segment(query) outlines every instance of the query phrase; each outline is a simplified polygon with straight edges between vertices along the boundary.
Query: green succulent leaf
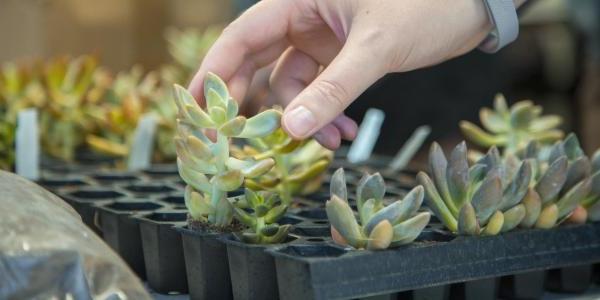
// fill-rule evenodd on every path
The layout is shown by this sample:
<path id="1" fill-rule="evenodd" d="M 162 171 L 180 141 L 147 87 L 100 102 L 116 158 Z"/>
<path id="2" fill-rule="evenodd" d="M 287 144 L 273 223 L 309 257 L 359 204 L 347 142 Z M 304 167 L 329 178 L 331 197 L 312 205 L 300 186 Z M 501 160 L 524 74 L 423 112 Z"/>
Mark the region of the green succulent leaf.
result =
<path id="1" fill-rule="evenodd" d="M 330 223 L 350 245 L 356 248 L 363 248 L 365 243 L 364 238 L 363 238 L 358 224 L 355 218 L 351 208 L 347 202 L 334 195 L 332 195 L 331 199 L 326 202 L 326 212 Z"/>
<path id="2" fill-rule="evenodd" d="M 558 217 L 559 219 L 571 213 L 590 191 L 591 189 L 591 179 L 587 178 L 576 185 L 572 188 L 559 200 L 556 203 L 558 210 Z"/>
<path id="3" fill-rule="evenodd" d="M 530 228 L 534 225 L 538 218 L 541 212 L 542 206 L 542 202 L 540 197 L 534 189 L 530 188 L 527 193 L 522 202 L 525 207 L 526 212 L 525 216 L 521 222 L 520 226 L 526 228 Z"/>
<path id="4" fill-rule="evenodd" d="M 376 212 L 376 203 L 375 199 L 370 199 L 366 201 L 365 201 L 362 206 L 359 210 L 359 215 L 361 225 L 362 224 L 367 224 Z"/>
<path id="5" fill-rule="evenodd" d="M 233 137 L 239 135 L 243 130 L 246 124 L 246 118 L 242 116 L 238 116 L 226 122 L 219 128 L 219 132 L 224 135 L 229 137 Z"/>
<path id="6" fill-rule="evenodd" d="M 238 103 L 233 99 L 231 98 L 229 98 L 227 102 L 227 110 L 226 108 L 227 115 L 227 119 L 231 120 L 232 119 L 234 118 L 238 115 L 239 109 Z"/>
<path id="7" fill-rule="evenodd" d="M 212 187 L 205 175 L 183 165 L 181 159 L 178 159 L 177 162 L 180 176 L 187 184 L 191 186 L 196 190 L 206 192 L 211 192 Z"/>
<path id="8" fill-rule="evenodd" d="M 500 178 L 496 175 L 492 174 L 488 174 L 477 191 L 474 193 L 471 203 L 475 210 L 478 220 L 481 225 L 485 225 L 492 214 L 497 210 L 502 198 L 502 190 Z"/>
<path id="9" fill-rule="evenodd" d="M 467 192 L 469 184 L 469 168 L 467 158 L 467 151 L 466 144 L 464 141 L 457 145 L 451 154 L 450 159 L 448 162 L 447 172 L 446 176 L 448 181 L 448 187 L 455 207 L 461 207 L 466 200 Z"/>
<path id="10" fill-rule="evenodd" d="M 473 206 L 467 201 L 461 208 L 458 218 L 458 228 L 457 232 L 462 235 L 478 235 L 480 230 L 479 222 L 477 221 L 476 212 Z"/>
<path id="11" fill-rule="evenodd" d="M 393 247 L 410 243 L 414 241 L 420 234 L 429 222 L 431 217 L 430 213 L 426 212 L 422 212 L 414 216 L 413 217 L 393 226 L 393 232 L 394 232 L 392 240 L 391 245 L 389 245 Z"/>
<path id="12" fill-rule="evenodd" d="M 505 132 L 509 130 L 508 125 L 503 117 L 499 114 L 490 109 L 486 108 L 482 108 L 480 111 L 480 119 L 483 126 L 488 130 L 494 133 L 501 133 Z"/>
<path id="13" fill-rule="evenodd" d="M 206 93 L 206 103 L 208 108 L 217 107 L 225 108 L 226 104 L 225 99 L 222 99 L 220 95 L 213 89 L 209 89 Z"/>
<path id="14" fill-rule="evenodd" d="M 215 226 L 219 227 L 223 227 L 228 226 L 231 222 L 233 218 L 233 207 L 227 199 L 223 195 L 222 198 L 218 201 L 216 206 L 214 218 L 214 222 Z M 211 221 L 210 219 L 209 217 L 209 221 Z"/>
<path id="15" fill-rule="evenodd" d="M 240 222 L 245 225 L 253 229 L 256 225 L 256 218 L 255 218 L 248 213 L 242 209 L 235 206 L 233 206 L 234 217 Z"/>
<path id="16" fill-rule="evenodd" d="M 219 96 L 224 108 L 225 106 L 225 101 L 230 98 L 229 94 L 228 89 L 224 81 L 218 76 L 213 73 L 208 72 L 204 80 L 204 85 L 205 97 L 207 100 L 207 102 L 212 90 Z"/>
<path id="17" fill-rule="evenodd" d="M 264 217 L 266 223 L 274 223 L 276 222 L 286 213 L 287 209 L 287 205 L 283 204 L 280 204 L 270 209 Z"/>
<path id="18" fill-rule="evenodd" d="M 530 126 L 530 130 L 534 132 L 541 132 L 545 131 L 550 130 L 559 126 L 562 122 L 562 118 L 560 116 L 550 115 L 546 115 L 548 116 L 543 116 L 539 118 L 533 119 Z M 562 137 L 562 133 L 561 131 L 561 135 Z"/>
<path id="19" fill-rule="evenodd" d="M 291 227 L 292 226 L 285 224 L 287 225 L 278 226 L 277 230 L 274 234 L 270 236 L 266 236 L 262 237 L 262 243 L 265 244 L 275 244 L 282 243 L 286 238 Z"/>
<path id="20" fill-rule="evenodd" d="M 372 175 L 366 174 L 362 177 L 359 182 L 356 189 L 357 203 L 359 210 L 362 206 L 363 202 L 369 199 L 381 200 L 384 196 L 386 190 L 384 181 L 382 177 L 378 172 Z"/>
<path id="21" fill-rule="evenodd" d="M 210 160 L 212 157 L 212 153 L 210 147 L 200 139 L 192 135 L 188 135 L 186 139 L 186 144 L 190 154 L 199 159 L 206 161 Z"/>
<path id="22" fill-rule="evenodd" d="M 215 124 L 219 125 L 224 124 L 227 120 L 226 116 L 226 112 L 223 107 L 216 106 L 212 106 L 214 107 L 209 107 L 209 113 L 210 117 Z"/>
<path id="23" fill-rule="evenodd" d="M 198 192 L 194 191 L 192 187 L 188 185 L 185 190 L 184 197 L 185 204 L 187 208 L 192 219 L 197 220 L 205 220 L 206 216 L 214 213 L 214 209 L 211 205 L 209 200 L 203 197 Z"/>
<path id="24" fill-rule="evenodd" d="M 518 226 L 522 222 L 526 215 L 526 208 L 524 204 L 519 204 L 504 212 L 504 221 L 502 227 L 501 232 L 506 232 L 512 230 Z"/>
<path id="25" fill-rule="evenodd" d="M 567 177 L 562 189 L 564 191 L 570 190 L 576 184 L 580 182 L 584 179 L 590 176 L 591 170 L 591 164 L 589 160 L 586 156 L 582 156 L 577 158 L 573 161 L 569 163 L 567 173 Z"/>
<path id="26" fill-rule="evenodd" d="M 331 178 L 330 183 L 330 193 L 331 195 L 335 195 L 341 199 L 346 200 L 347 202 L 348 197 L 345 174 L 343 168 L 338 168 L 334 173 Z"/>
<path id="27" fill-rule="evenodd" d="M 498 208 L 503 211 L 514 206 L 519 203 L 520 203 L 527 193 L 530 183 L 532 179 L 532 174 L 533 170 L 530 161 L 524 161 L 521 165 L 518 172 L 514 177 L 512 181 L 508 187 L 504 191 L 502 200 Z"/>
<path id="28" fill-rule="evenodd" d="M 426 193 L 425 201 L 427 205 L 434 213 L 444 224 L 450 231 L 455 232 L 457 231 L 457 222 L 456 218 L 450 211 L 442 199 L 437 190 L 431 179 L 423 172 L 419 172 L 417 176 L 418 182 L 423 186 Z"/>
<path id="29" fill-rule="evenodd" d="M 441 148 L 438 143 L 434 142 L 431 146 L 429 152 L 429 167 L 430 173 L 432 177 L 434 185 L 438 192 L 440 197 L 443 201 L 448 210 L 455 216 L 459 215 L 458 214 L 458 208 L 454 205 L 454 201 L 450 193 L 447 181 L 447 169 L 448 163 L 444 154 Z"/>
<path id="30" fill-rule="evenodd" d="M 567 165 L 568 165 L 566 156 L 562 156 L 551 164 L 535 186 L 535 188 L 541 199 L 543 204 L 549 203 L 551 201 L 558 195 L 564 184 L 566 180 L 567 174 Z"/>
<path id="31" fill-rule="evenodd" d="M 373 229 L 368 237 L 368 241 L 366 249 L 369 250 L 380 250 L 387 249 L 391 244 L 394 232 L 393 228 L 391 224 L 388 220 L 383 220 L 377 224 Z"/>
<path id="32" fill-rule="evenodd" d="M 459 124 L 464 136 L 471 141 L 483 147 L 489 147 L 495 145 L 503 144 L 507 142 L 507 139 L 505 135 L 492 135 L 486 132 L 482 129 L 476 125 L 470 122 L 466 121 L 461 121 Z"/>
<path id="33" fill-rule="evenodd" d="M 528 129 L 532 121 L 535 117 L 534 104 L 530 101 L 521 101 L 514 104 L 511 108 L 510 121 L 512 127 L 520 129 Z"/>
<path id="34" fill-rule="evenodd" d="M 196 104 L 192 105 L 186 104 L 185 107 L 185 111 L 188 117 L 190 117 L 186 121 L 196 126 L 203 128 L 211 128 L 215 125 L 211 117 L 203 110 Z"/>
<path id="35" fill-rule="evenodd" d="M 574 133 L 570 133 L 565 139 L 563 142 L 563 146 L 568 159 L 570 160 L 574 160 L 584 155 L 583 150 L 581 149 L 579 141 L 577 137 Z"/>
<path id="36" fill-rule="evenodd" d="M 487 224 L 483 230 L 481 231 L 481 235 L 488 236 L 496 235 L 501 232 L 503 226 L 505 221 L 505 218 L 503 213 L 499 211 L 496 211 L 490 218 Z"/>
<path id="37" fill-rule="evenodd" d="M 215 184 L 219 189 L 219 190 L 227 192 L 229 191 L 233 191 L 239 188 L 243 183 L 244 177 L 240 170 L 230 170 L 224 173 L 215 175 L 211 180 L 211 183 Z"/>
<path id="38" fill-rule="evenodd" d="M 558 218 L 558 208 L 556 204 L 550 204 L 550 205 L 543 207 L 538 219 L 535 224 L 535 228 L 545 229 L 549 229 L 555 226 L 557 222 Z"/>
<path id="39" fill-rule="evenodd" d="M 280 126 L 281 112 L 274 109 L 270 109 L 262 112 L 252 117 L 247 120 L 244 129 L 237 137 L 242 138 L 256 138 L 263 137 L 275 131 Z"/>

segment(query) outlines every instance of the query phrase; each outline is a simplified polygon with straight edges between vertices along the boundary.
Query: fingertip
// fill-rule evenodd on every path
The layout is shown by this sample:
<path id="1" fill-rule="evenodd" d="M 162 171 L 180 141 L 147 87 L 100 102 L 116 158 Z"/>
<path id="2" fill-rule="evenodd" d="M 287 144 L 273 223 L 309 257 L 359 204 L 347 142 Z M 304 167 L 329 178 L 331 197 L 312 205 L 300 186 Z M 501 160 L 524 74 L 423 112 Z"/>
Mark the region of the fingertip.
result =
<path id="1" fill-rule="evenodd" d="M 339 130 L 333 125 L 329 124 L 324 127 L 312 136 L 320 144 L 324 147 L 331 150 L 335 150 L 340 147 L 341 141 L 341 136 Z"/>
<path id="2" fill-rule="evenodd" d="M 333 123 L 335 127 L 340 131 L 342 139 L 350 141 L 355 139 L 358 131 L 358 126 L 356 122 L 350 118 L 342 114 L 334 119 Z"/>

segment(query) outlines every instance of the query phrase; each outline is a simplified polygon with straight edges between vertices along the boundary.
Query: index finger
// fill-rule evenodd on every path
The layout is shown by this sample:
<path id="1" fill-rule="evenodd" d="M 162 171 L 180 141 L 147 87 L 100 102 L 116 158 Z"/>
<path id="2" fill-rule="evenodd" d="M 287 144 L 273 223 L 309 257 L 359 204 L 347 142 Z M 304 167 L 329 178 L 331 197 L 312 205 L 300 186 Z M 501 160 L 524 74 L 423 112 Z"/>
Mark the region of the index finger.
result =
<path id="1" fill-rule="evenodd" d="M 219 76 L 227 83 L 231 81 L 249 83 L 254 72 L 250 72 L 242 70 L 259 68 L 261 64 L 268 64 L 282 54 L 267 48 L 275 44 L 280 44 L 281 40 L 285 40 L 288 28 L 288 22 L 291 12 L 293 1 L 263 0 L 249 9 L 228 26 L 225 29 L 206 55 L 199 69 L 193 78 L 188 88 L 191 93 L 197 101 L 204 103 L 203 82 L 205 76 L 209 71 Z M 255 54 L 266 49 L 266 55 L 255 55 L 260 58 L 254 58 Z M 281 53 L 286 47 L 281 47 Z"/>

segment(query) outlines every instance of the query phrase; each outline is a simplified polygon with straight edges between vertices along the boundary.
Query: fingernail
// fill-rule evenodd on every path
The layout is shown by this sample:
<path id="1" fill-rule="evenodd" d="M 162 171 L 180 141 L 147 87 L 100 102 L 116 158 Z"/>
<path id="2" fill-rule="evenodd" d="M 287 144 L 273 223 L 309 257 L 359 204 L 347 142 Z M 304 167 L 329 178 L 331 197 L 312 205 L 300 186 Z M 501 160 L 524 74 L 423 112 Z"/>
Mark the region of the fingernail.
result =
<path id="1" fill-rule="evenodd" d="M 299 106 L 288 112 L 284 117 L 284 124 L 287 129 L 293 136 L 298 137 L 304 137 L 317 126 L 317 120 L 314 114 L 304 106 Z"/>

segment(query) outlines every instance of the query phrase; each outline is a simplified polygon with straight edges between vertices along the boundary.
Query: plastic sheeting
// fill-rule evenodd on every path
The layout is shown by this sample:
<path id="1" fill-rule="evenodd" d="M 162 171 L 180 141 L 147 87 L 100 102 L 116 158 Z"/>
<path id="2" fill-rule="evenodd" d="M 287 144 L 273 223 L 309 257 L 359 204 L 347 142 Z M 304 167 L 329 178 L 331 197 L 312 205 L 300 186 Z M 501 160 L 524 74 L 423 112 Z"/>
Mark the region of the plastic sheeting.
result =
<path id="1" fill-rule="evenodd" d="M 122 260 L 97 236 L 83 224 L 79 216 L 70 206 L 53 194 L 25 179 L 11 173 L 0 171 L 0 299 L 151 299 L 140 282 Z"/>

